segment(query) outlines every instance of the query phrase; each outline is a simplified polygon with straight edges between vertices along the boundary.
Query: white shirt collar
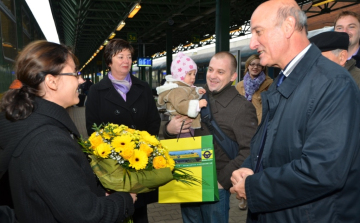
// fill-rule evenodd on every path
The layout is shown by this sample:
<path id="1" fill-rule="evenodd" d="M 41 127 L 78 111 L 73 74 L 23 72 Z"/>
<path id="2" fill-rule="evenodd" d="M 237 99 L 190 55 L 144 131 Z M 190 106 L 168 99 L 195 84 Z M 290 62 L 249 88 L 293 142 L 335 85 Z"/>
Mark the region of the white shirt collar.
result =
<path id="1" fill-rule="evenodd" d="M 293 70 L 294 70 L 297 65 L 301 60 L 304 56 L 306 52 L 307 52 L 311 45 L 311 43 L 299 53 L 285 68 L 285 70 L 282 70 L 283 73 L 285 77 L 288 77 Z"/>
<path id="2" fill-rule="evenodd" d="M 360 45 L 356 52 L 352 55 L 351 55 L 346 59 L 348 60 L 352 59 L 352 57 L 356 55 L 359 51 L 360 49 Z"/>

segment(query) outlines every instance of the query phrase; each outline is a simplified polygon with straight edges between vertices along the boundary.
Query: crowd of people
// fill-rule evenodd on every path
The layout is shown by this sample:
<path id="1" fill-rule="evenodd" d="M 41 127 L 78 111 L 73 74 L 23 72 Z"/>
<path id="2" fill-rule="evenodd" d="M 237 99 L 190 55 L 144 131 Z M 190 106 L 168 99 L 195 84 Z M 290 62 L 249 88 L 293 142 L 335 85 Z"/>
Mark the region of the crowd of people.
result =
<path id="1" fill-rule="evenodd" d="M 110 40 L 104 50 L 104 56 L 109 72 L 101 81 L 89 87 L 85 106 L 86 128 L 89 135 L 94 131 L 93 126 L 103 123 L 123 124 L 135 129 L 146 131 L 158 136 L 161 122 L 157 106 L 165 107 L 172 118 L 164 125 L 163 134 L 166 139 L 198 136 L 213 135 L 219 201 L 181 204 L 182 219 L 186 223 L 229 223 L 230 194 L 234 193 L 240 201 L 239 208 L 248 211 L 247 222 L 359 222 L 360 194 L 358 183 L 360 176 L 360 68 L 360 15 L 354 12 L 344 11 L 338 14 L 334 23 L 334 31 L 321 33 L 308 39 L 306 15 L 294 0 L 272 0 L 260 4 L 251 16 L 251 36 L 250 47 L 258 52 L 246 60 L 243 80 L 234 86 L 237 75 L 237 60 L 230 52 L 218 52 L 210 60 L 206 76 L 206 84 L 204 88 L 194 86 L 197 67 L 193 60 L 182 53 L 178 54 L 171 66 L 171 73 L 157 90 L 159 94 L 158 105 L 153 98 L 151 89 L 148 84 L 130 74 L 134 49 L 127 41 L 120 39 Z M 2 203 L 0 207 L 0 221 L 6 222 L 122 222 L 132 215 L 134 223 L 148 223 L 147 204 L 158 201 L 157 191 L 141 194 L 121 192 L 107 193 L 94 175 L 87 159 L 77 142 L 79 133 L 65 109 L 79 102 L 78 86 L 85 82 L 77 71 L 78 59 L 66 46 L 45 41 L 34 41 L 24 48 L 17 58 L 15 64 L 16 79 L 2 98 L 0 106 L 0 174 L 2 191 L 4 184 L 10 185 L 8 193 L 2 193 L 0 200 L 11 200 L 14 210 Z M 282 70 L 274 80 L 267 75 L 267 67 L 277 67 Z M 226 147 L 216 134 L 222 134 L 231 144 L 231 148 Z M 207 119 L 206 112 L 211 112 L 211 120 Z"/>

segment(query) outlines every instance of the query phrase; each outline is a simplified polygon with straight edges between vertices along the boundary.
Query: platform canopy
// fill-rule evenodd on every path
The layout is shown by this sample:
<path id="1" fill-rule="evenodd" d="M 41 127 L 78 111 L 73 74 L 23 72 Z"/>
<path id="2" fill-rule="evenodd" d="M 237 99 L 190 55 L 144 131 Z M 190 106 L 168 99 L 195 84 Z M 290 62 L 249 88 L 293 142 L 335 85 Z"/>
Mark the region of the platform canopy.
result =
<path id="1" fill-rule="evenodd" d="M 93 55 L 97 62 L 102 54 L 101 45 L 115 33 L 114 37 L 132 41 L 136 53 L 139 46 L 145 46 L 145 56 L 150 56 L 166 50 L 166 29 L 172 29 L 172 44 L 174 48 L 180 45 L 186 45 L 197 39 L 202 40 L 215 35 L 217 1 L 228 1 L 230 5 L 230 16 L 229 33 L 233 30 L 232 35 L 243 35 L 248 33 L 249 20 L 253 10 L 265 0 L 141 0 L 60 0 L 49 0 L 60 42 L 73 47 L 82 67 Z M 309 30 L 332 25 L 333 17 L 342 9 L 353 8 L 359 12 L 359 0 L 339 1 L 331 1 L 315 7 L 313 1 L 298 0 L 298 3 L 307 14 L 309 19 Z M 135 8 L 138 3 L 141 7 L 137 14 L 132 18 L 128 18 L 131 11 Z M 115 30 L 122 22 L 126 24 L 119 31 Z"/>

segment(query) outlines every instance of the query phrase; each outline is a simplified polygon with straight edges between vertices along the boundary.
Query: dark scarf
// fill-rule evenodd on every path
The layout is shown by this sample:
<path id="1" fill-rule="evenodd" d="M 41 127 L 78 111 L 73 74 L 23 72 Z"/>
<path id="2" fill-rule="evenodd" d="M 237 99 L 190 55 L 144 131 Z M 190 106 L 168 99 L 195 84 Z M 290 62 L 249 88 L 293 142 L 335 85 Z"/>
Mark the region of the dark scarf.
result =
<path id="1" fill-rule="evenodd" d="M 261 72 L 258 76 L 253 79 L 250 76 L 249 72 L 248 71 L 244 77 L 244 80 L 245 96 L 247 100 L 251 102 L 253 94 L 258 90 L 260 86 L 264 81 L 266 76 L 264 72 L 262 70 Z"/>

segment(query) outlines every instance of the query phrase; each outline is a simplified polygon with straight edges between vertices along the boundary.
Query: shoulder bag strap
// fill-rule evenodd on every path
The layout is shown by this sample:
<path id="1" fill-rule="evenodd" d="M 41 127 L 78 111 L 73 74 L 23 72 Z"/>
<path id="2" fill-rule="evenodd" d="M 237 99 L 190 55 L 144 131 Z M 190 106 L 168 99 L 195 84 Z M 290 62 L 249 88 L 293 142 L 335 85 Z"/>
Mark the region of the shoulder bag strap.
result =
<path id="1" fill-rule="evenodd" d="M 201 121 L 206 124 L 207 127 L 213 136 L 218 145 L 220 146 L 230 159 L 234 159 L 238 154 L 239 146 L 237 142 L 229 138 L 221 129 L 213 118 L 212 115 L 209 101 L 207 93 L 205 93 L 202 98 L 207 100 L 207 106 L 202 108 L 200 114 L 201 112 Z"/>

